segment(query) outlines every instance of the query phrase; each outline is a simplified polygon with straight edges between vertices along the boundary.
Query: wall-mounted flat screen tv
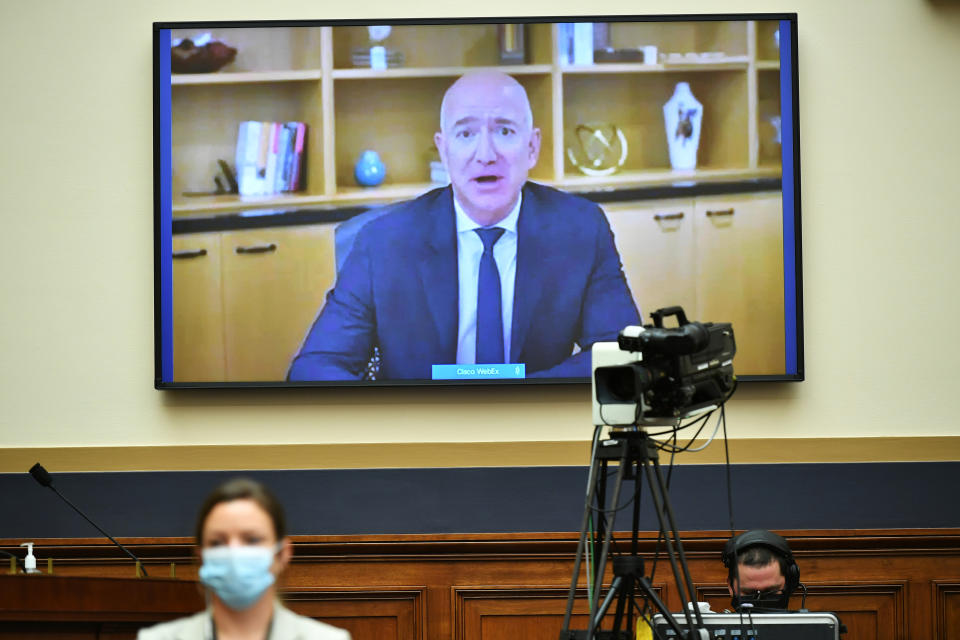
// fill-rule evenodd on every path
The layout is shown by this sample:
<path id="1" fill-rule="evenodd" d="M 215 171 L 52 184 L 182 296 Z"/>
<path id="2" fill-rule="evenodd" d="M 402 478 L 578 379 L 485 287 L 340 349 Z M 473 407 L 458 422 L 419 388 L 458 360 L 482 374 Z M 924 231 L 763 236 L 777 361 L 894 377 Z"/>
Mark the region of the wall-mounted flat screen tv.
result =
<path id="1" fill-rule="evenodd" d="M 156 387 L 195 387 L 588 383 L 591 344 L 614 340 L 625 326 L 649 322 L 653 310 L 680 305 L 690 320 L 732 323 L 736 337 L 735 372 L 740 380 L 802 380 L 797 22 L 795 14 L 752 14 L 335 21 L 154 23 Z"/>

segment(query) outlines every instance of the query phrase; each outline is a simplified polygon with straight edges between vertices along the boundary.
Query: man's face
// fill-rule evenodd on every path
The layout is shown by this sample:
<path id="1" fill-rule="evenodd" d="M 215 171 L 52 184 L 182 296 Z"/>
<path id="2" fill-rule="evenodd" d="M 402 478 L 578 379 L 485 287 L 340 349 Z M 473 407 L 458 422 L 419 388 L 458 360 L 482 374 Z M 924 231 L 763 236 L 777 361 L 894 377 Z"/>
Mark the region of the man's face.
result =
<path id="1" fill-rule="evenodd" d="M 435 142 L 450 177 L 454 193 L 468 215 L 477 223 L 486 226 L 499 222 L 511 211 L 530 170 L 537 162 L 540 145 L 540 131 L 531 126 L 526 98 L 521 88 L 508 78 L 491 74 L 461 78 L 449 91 L 446 98 L 441 132 L 435 134 Z"/>
<path id="2" fill-rule="evenodd" d="M 765 601 L 776 592 L 780 592 L 784 589 L 786 581 L 778 561 L 772 560 L 769 564 L 761 566 L 751 566 L 740 563 L 738 567 L 739 579 L 739 591 L 735 591 L 735 585 L 728 584 L 728 590 L 731 596 L 741 596 L 743 600 L 748 601 L 756 598 L 757 594 L 766 594 L 768 598 L 760 598 Z"/>

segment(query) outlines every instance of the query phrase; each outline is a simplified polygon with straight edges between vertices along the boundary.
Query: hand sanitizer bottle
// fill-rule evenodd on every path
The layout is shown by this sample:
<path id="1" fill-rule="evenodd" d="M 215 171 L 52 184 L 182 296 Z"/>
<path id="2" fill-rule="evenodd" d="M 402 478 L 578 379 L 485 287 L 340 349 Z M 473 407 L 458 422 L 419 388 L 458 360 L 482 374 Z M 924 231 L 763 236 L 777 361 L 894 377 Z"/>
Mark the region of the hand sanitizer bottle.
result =
<path id="1" fill-rule="evenodd" d="M 37 568 L 36 558 L 33 554 L 33 542 L 24 542 L 20 546 L 27 546 L 27 554 L 24 559 L 24 563 L 25 573 L 30 574 L 36 574 L 41 573 Z"/>

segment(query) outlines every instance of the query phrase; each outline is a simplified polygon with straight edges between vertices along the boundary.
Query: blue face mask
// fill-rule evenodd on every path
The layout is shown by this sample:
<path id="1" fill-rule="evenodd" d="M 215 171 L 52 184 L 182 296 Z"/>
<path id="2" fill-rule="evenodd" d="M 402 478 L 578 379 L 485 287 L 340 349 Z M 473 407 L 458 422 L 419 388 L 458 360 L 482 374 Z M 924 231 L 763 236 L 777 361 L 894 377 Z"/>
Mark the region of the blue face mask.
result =
<path id="1" fill-rule="evenodd" d="M 274 556 L 282 545 L 272 547 L 256 546 L 222 546 L 204 549 L 202 553 L 203 563 L 199 571 L 199 576 L 202 583 L 213 590 L 220 599 L 231 609 L 242 610 L 249 608 L 276 579 L 270 570 Z"/>

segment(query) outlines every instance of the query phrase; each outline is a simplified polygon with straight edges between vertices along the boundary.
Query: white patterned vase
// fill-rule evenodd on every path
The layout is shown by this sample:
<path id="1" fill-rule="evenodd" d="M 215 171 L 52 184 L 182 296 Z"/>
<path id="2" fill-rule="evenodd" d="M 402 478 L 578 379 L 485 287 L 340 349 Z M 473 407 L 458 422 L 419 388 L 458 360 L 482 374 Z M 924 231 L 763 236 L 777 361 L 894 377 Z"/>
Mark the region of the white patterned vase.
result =
<path id="1" fill-rule="evenodd" d="M 676 85 L 674 93 L 663 107 L 664 119 L 671 166 L 676 170 L 692 170 L 696 168 L 703 113 L 703 106 L 693 95 L 687 82 L 681 82 Z"/>

